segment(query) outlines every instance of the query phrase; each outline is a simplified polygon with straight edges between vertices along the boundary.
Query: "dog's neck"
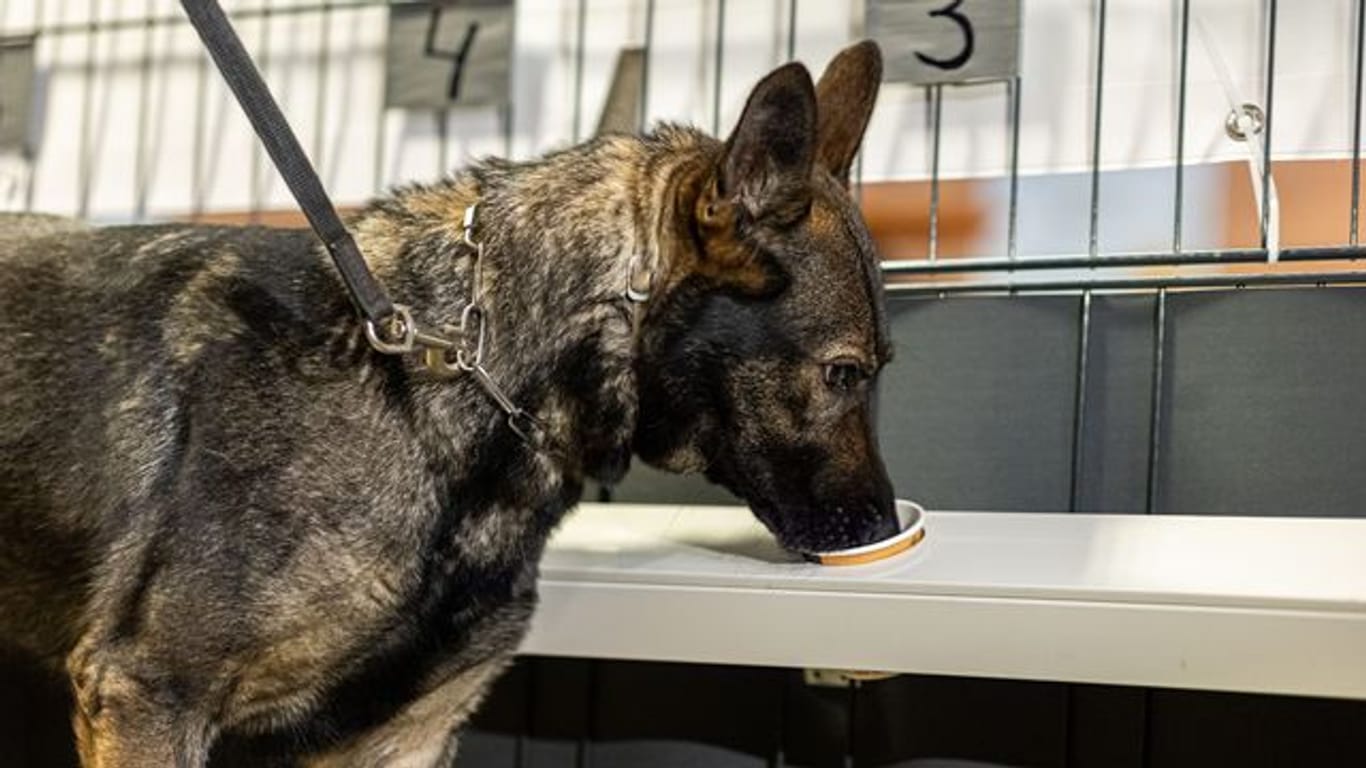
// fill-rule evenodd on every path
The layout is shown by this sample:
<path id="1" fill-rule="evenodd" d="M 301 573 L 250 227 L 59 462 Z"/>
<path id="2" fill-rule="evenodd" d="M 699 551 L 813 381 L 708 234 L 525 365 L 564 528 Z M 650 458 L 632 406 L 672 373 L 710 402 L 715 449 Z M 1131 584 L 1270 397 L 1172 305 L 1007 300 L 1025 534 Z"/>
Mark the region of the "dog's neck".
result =
<path id="1" fill-rule="evenodd" d="M 353 223 L 357 239 L 373 268 L 397 301 L 410 305 L 424 327 L 454 327 L 470 300 L 473 269 L 481 269 L 482 301 L 492 323 L 486 367 L 518 404 L 544 423 L 558 443 L 572 447 L 561 463 L 568 475 L 612 481 L 625 471 L 635 424 L 637 395 L 633 370 L 641 305 L 626 296 L 629 284 L 639 289 L 657 287 L 668 270 L 689 188 L 718 151 L 719 143 L 693 130 L 666 127 L 650 135 L 605 137 L 525 164 L 488 160 L 441 184 L 404 188 L 370 205 Z M 415 397 L 429 410 L 434 439 L 457 450 L 479 434 L 455 430 L 456 414 L 468 414 L 472 399 L 488 399 L 468 381 L 428 382 L 416 365 L 407 368 L 416 382 Z M 484 244 L 484 257 L 476 267 L 473 249 L 463 244 L 463 212 L 478 201 L 475 239 Z"/>

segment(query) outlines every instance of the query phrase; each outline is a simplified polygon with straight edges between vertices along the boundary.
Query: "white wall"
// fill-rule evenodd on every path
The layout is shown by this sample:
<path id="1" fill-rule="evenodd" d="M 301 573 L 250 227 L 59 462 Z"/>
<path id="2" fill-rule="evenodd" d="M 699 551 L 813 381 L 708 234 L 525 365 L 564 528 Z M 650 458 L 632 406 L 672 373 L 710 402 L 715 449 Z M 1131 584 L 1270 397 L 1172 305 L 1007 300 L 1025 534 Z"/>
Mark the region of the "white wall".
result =
<path id="1" fill-rule="evenodd" d="M 0 157 L 0 207 L 75 212 L 112 220 L 183 213 L 198 208 L 238 210 L 291 204 L 215 72 L 203 69 L 197 38 L 187 26 L 178 24 L 97 34 L 41 34 L 36 164 Z M 453 111 L 443 151 L 432 114 L 381 110 L 386 10 L 339 0 L 334 12 L 243 21 L 238 30 L 262 62 L 268 79 L 339 202 L 358 202 L 389 183 L 431 178 L 473 156 L 507 153 L 497 109 Z M 727 128 L 738 115 L 748 86 L 785 56 L 788 0 L 727 0 L 720 115 L 712 111 L 717 0 L 657 0 L 648 105 L 652 117 Z M 1095 66 L 1094 0 L 1025 0 L 1020 167 L 1026 173 L 1072 171 L 1090 163 Z M 1170 165 L 1174 154 L 1178 0 L 1109 0 L 1101 157 L 1106 169 Z M 1273 146 L 1281 156 L 1339 156 L 1350 150 L 1354 25 L 1351 0 L 1280 2 Z M 1198 162 L 1246 155 L 1222 133 L 1229 98 L 1262 102 L 1265 20 L 1263 0 L 1193 0 L 1194 15 L 1204 19 L 1210 38 L 1191 32 L 1187 155 Z M 511 155 L 522 158 L 568 143 L 573 135 L 574 21 L 579 0 L 519 1 Z M 941 165 L 944 176 L 995 176 L 1005 172 L 1009 114 L 1003 83 L 946 90 Z M 924 89 L 893 84 L 885 89 L 870 130 L 863 170 L 868 180 L 925 177 L 929 170 Z M 595 124 L 618 47 L 643 42 L 646 0 L 589 0 L 580 136 Z M 174 0 L 0 0 L 0 29 L 10 32 L 97 20 L 180 14 Z M 860 35 L 862 3 L 857 0 L 799 1 L 796 55 L 818 70 L 840 46 Z M 1232 78 L 1227 88 L 1219 82 L 1209 48 L 1219 49 Z M 265 0 L 227 0 L 227 8 L 259 8 Z M 275 8 L 316 0 L 273 0 Z"/>

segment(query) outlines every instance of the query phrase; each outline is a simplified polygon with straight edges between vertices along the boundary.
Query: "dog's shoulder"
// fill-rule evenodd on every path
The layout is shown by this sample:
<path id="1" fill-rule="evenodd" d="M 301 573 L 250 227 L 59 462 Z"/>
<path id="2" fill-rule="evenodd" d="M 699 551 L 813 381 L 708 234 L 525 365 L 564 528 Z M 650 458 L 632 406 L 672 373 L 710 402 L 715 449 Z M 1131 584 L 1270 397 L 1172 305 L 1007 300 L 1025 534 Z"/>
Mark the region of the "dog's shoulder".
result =
<path id="1" fill-rule="evenodd" d="M 339 377 L 327 346 L 339 327 L 352 328 L 345 292 L 309 232 L 174 225 L 116 227 L 57 227 L 0 240 L 0 355 L 16 363 L 1 375 L 11 428 L 41 434 L 40 423 L 56 414 L 82 420 L 86 413 L 135 413 L 147 418 L 176 412 L 187 403 L 223 404 L 238 392 L 306 392 L 312 381 Z M 100 428 L 109 433 L 124 422 L 116 419 Z M 130 434 L 146 428 L 130 422 Z"/>
<path id="2" fill-rule="evenodd" d="M 5 266 L 2 289 L 15 310 L 5 313 L 9 322 L 25 325 L 26 307 L 42 307 L 45 315 L 72 313 L 70 328 L 97 324 L 107 332 L 166 338 L 217 331 L 233 338 L 256 337 L 294 338 L 301 328 L 315 327 L 346 312 L 346 300 L 338 279 L 328 266 L 314 235 L 306 231 L 171 224 L 142 226 L 88 227 L 50 223 L 20 227 L 0 218 L 0 260 Z"/>

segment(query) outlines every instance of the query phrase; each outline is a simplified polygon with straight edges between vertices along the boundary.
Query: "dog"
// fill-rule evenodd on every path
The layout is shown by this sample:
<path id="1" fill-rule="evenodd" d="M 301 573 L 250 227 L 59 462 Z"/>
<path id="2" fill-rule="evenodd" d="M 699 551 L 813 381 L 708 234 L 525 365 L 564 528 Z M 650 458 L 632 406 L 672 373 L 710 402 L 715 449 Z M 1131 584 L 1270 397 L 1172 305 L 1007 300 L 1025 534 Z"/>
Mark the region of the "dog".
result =
<path id="1" fill-rule="evenodd" d="M 523 638 L 536 600 L 537 564 L 551 531 L 580 498 L 585 481 L 617 482 L 634 456 L 668 471 L 701 473 L 743 498 L 783 545 L 799 551 L 866 544 L 897 531 L 892 489 L 879 454 L 870 405 L 876 378 L 891 356 L 875 246 L 849 193 L 850 169 L 877 97 L 882 57 L 873 42 L 840 51 L 817 84 L 799 63 L 778 67 L 755 86 L 729 139 L 666 123 L 643 135 L 606 135 L 524 164 L 490 159 L 436 184 L 398 189 L 357 213 L 349 222 L 373 272 L 429 329 L 456 326 L 477 280 L 488 329 L 482 368 L 536 429 L 516 428 L 475 373 L 439 374 L 416 358 L 373 350 L 324 251 L 311 232 L 171 224 L 105 228 L 17 215 L 0 222 L 0 640 L 57 668 L 70 679 L 77 753 L 86 768 L 206 765 L 450 765 L 460 727 Z M 461 214 L 477 202 L 469 243 Z"/>

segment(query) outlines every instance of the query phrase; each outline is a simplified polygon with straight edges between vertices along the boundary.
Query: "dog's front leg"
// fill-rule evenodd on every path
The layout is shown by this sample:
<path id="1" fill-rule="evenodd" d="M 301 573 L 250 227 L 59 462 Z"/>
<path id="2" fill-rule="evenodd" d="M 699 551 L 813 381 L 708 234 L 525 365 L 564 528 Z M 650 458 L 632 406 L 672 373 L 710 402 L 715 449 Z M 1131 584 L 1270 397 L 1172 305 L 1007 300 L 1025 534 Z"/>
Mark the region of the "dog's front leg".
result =
<path id="1" fill-rule="evenodd" d="M 153 677 L 139 673 L 132 651 L 92 648 L 82 645 L 67 659 L 75 702 L 73 717 L 78 752 L 83 768 L 142 768 L 154 766 L 173 766 L 177 768 L 200 768 L 207 763 L 211 738 L 209 719 L 187 708 L 169 684 L 157 683 Z"/>

